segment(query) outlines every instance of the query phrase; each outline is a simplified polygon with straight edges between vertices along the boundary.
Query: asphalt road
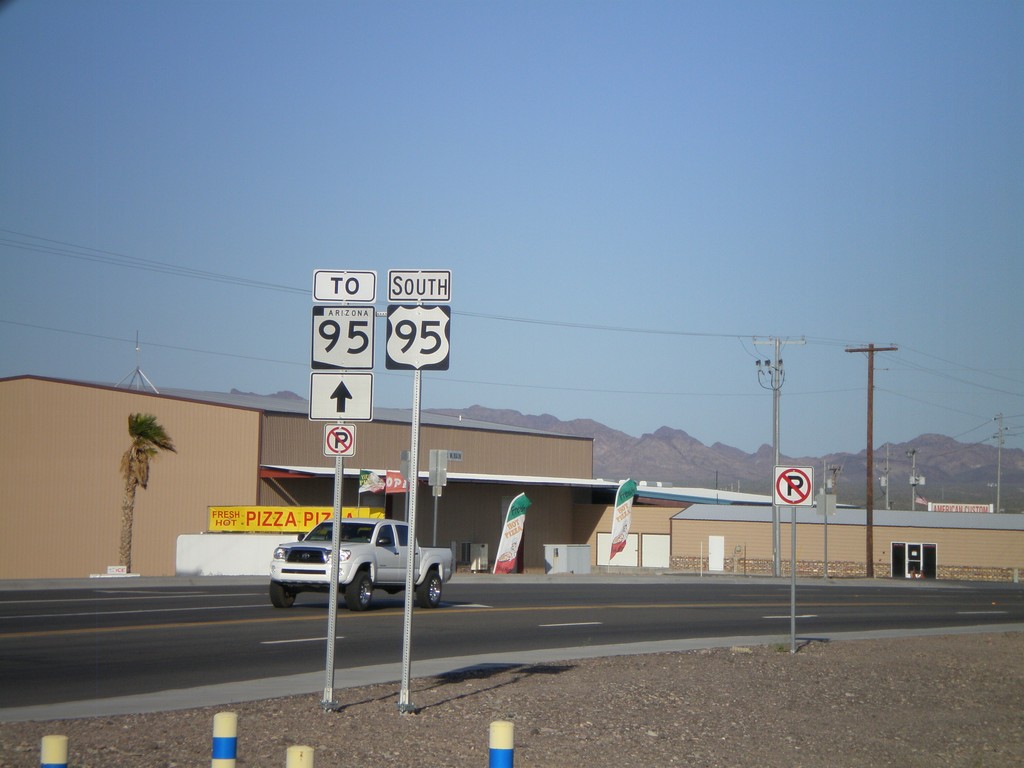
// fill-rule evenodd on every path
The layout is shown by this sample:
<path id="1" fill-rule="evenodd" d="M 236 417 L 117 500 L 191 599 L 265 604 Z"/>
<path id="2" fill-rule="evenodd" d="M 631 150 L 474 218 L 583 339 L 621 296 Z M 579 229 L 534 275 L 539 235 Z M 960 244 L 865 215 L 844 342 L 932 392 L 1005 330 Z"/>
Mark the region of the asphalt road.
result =
<path id="1" fill-rule="evenodd" d="M 304 593 L 289 610 L 271 608 L 263 581 L 202 579 L 106 579 L 55 585 L 0 583 L 0 721 L 16 710 L 54 706 L 66 702 L 148 696 L 157 701 L 164 693 L 257 680 L 274 681 L 302 678 L 306 690 L 316 690 L 326 665 L 327 596 Z M 413 674 L 434 674 L 427 660 L 497 658 L 526 653 L 564 654 L 569 657 L 613 647 L 645 652 L 673 647 L 664 644 L 718 638 L 789 640 L 790 590 L 789 580 L 677 577 L 499 577 L 460 575 L 446 587 L 441 608 L 414 611 L 412 648 Z M 1018 585 L 920 582 L 806 581 L 797 588 L 797 635 L 801 638 L 826 638 L 844 633 L 1024 626 L 1024 590 Z M 338 609 L 335 677 L 345 679 L 358 669 L 393 670 L 401 659 L 404 597 L 376 591 L 372 609 L 360 614 Z"/>

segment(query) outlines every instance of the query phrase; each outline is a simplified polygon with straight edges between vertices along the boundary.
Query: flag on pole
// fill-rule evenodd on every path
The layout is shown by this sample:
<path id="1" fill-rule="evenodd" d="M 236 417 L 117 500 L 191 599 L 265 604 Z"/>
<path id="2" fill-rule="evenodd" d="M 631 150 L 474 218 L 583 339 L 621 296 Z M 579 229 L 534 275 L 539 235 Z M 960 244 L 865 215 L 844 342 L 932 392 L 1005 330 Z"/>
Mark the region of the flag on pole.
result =
<path id="1" fill-rule="evenodd" d="M 385 481 L 376 472 L 362 470 L 359 476 L 359 493 L 367 492 L 374 493 L 379 493 L 385 489 Z"/>
<path id="2" fill-rule="evenodd" d="M 493 573 L 511 573 L 515 571 L 518 550 L 522 537 L 526 516 L 526 512 L 531 503 L 524 493 L 521 493 L 510 502 L 498 547 L 498 555 L 495 562 Z"/>
<path id="3" fill-rule="evenodd" d="M 634 498 L 636 493 L 637 483 L 630 479 L 620 483 L 616 496 L 616 504 L 613 514 L 610 559 L 625 548 L 631 522 L 631 512 Z"/>

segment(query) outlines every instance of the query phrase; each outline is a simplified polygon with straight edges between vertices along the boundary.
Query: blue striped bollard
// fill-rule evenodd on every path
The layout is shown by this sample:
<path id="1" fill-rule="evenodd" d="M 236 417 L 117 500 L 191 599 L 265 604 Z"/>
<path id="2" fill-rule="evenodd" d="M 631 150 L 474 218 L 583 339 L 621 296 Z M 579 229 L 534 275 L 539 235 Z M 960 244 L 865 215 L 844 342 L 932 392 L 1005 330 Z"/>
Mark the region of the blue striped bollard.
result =
<path id="1" fill-rule="evenodd" d="M 495 721 L 490 724 L 489 747 L 489 768 L 513 768 L 514 762 L 514 750 L 513 746 L 514 726 L 512 722 L 506 721 Z"/>
<path id="2" fill-rule="evenodd" d="M 68 760 L 68 737 L 63 735 L 47 735 L 42 738 L 41 743 L 41 768 L 67 768 Z"/>
<path id="3" fill-rule="evenodd" d="M 214 716 L 213 729 L 211 768 L 235 768 L 237 752 L 237 713 L 231 712 L 220 712 Z"/>

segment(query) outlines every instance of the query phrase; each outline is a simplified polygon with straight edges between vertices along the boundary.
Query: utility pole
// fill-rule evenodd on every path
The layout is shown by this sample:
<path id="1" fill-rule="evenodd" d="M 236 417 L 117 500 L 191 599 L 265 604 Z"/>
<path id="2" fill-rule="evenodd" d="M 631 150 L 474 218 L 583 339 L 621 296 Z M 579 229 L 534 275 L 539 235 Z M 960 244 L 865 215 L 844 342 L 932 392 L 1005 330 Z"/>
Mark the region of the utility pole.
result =
<path id="1" fill-rule="evenodd" d="M 830 484 L 832 493 L 838 498 L 838 476 L 842 469 L 841 465 L 832 464 L 827 466 L 827 471 L 831 473 L 832 476 Z"/>
<path id="2" fill-rule="evenodd" d="M 916 470 L 916 457 L 917 449 L 911 449 L 906 451 L 907 457 L 911 459 L 912 465 L 910 478 L 911 492 L 911 503 L 910 507 L 911 511 L 915 511 L 916 507 L 918 476 Z"/>
<path id="3" fill-rule="evenodd" d="M 778 467 L 780 460 L 779 429 L 780 419 L 779 415 L 780 395 L 785 376 L 780 351 L 781 344 L 805 344 L 805 340 L 783 340 L 777 337 L 770 337 L 763 341 L 755 337 L 753 343 L 757 345 L 770 344 L 774 347 L 774 360 L 756 360 L 759 384 L 766 389 L 771 389 L 773 393 L 773 441 L 774 465 Z M 781 576 L 780 548 L 780 511 L 777 505 L 772 506 L 772 543 L 773 575 L 777 577 Z"/>
<path id="4" fill-rule="evenodd" d="M 885 490 L 885 509 L 887 510 L 891 509 L 889 489 L 890 464 L 889 457 L 889 451 L 890 445 L 886 442 L 886 460 L 885 469 L 881 479 L 882 486 Z"/>
<path id="5" fill-rule="evenodd" d="M 998 431 L 996 437 L 998 441 L 997 446 L 997 469 L 995 514 L 1001 513 L 1001 453 L 1004 442 L 1004 437 L 1003 414 L 999 413 L 996 418 L 999 424 Z"/>
<path id="6" fill-rule="evenodd" d="M 897 351 L 898 347 L 894 345 L 886 347 L 877 347 L 872 343 L 866 347 L 846 348 L 847 353 L 868 353 L 867 413 L 867 445 L 866 462 L 867 468 L 866 475 L 867 479 L 866 492 L 866 574 L 868 578 L 874 578 L 873 551 L 873 513 L 874 509 L 873 460 L 873 399 L 874 377 L 874 352 L 889 351 Z"/>

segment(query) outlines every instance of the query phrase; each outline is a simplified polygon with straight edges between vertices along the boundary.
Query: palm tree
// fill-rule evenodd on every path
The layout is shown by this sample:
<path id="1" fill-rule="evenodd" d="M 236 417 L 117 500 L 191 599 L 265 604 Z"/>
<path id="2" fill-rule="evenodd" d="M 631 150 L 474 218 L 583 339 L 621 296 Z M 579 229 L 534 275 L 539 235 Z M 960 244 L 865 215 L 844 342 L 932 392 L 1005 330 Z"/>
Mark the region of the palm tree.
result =
<path id="1" fill-rule="evenodd" d="M 131 440 L 131 446 L 122 456 L 120 469 L 125 481 L 125 487 L 122 507 L 120 545 L 119 552 L 120 563 L 126 567 L 127 571 L 131 572 L 132 541 L 136 491 L 140 485 L 144 490 L 148 485 L 150 462 L 161 451 L 177 452 L 170 437 L 154 415 L 135 413 L 128 417 L 128 429 Z"/>

